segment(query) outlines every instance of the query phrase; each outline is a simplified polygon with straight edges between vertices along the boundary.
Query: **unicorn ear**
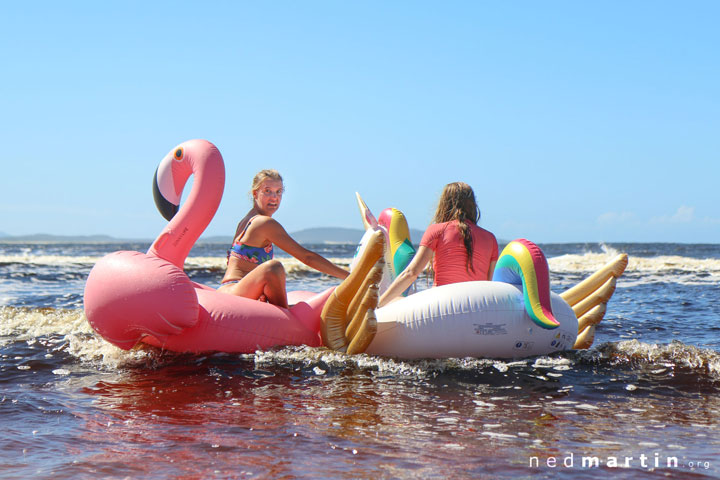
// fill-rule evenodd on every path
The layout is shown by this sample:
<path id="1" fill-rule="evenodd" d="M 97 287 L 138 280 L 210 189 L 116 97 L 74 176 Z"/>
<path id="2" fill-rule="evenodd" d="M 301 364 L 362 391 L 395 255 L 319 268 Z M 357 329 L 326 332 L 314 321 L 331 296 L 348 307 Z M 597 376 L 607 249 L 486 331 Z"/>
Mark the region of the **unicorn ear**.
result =
<path id="1" fill-rule="evenodd" d="M 374 229 L 378 228 L 378 221 L 361 198 L 360 194 L 356 192 L 356 196 L 362 219 L 365 230 Z"/>

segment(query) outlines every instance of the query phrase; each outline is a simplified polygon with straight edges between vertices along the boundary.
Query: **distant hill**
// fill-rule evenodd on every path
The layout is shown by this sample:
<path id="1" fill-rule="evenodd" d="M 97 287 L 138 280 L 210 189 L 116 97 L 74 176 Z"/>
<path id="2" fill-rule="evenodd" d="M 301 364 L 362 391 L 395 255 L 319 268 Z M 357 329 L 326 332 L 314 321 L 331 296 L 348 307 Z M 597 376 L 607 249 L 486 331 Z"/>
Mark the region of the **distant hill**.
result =
<path id="1" fill-rule="evenodd" d="M 302 244 L 344 243 L 357 244 L 361 239 L 365 231 L 361 229 L 342 228 L 334 227 L 322 227 L 320 228 L 311 228 L 298 231 L 291 234 L 293 238 Z M 417 244 L 424 232 L 411 229 L 411 240 Z"/>
<path id="2" fill-rule="evenodd" d="M 305 229 L 291 233 L 291 236 L 297 241 L 302 244 L 342 243 L 350 243 L 357 244 L 364 234 L 364 230 L 360 229 L 324 227 L 313 228 Z"/>
<path id="3" fill-rule="evenodd" d="M 320 227 L 305 229 L 291 233 L 292 238 L 303 244 L 344 243 L 357 244 L 364 234 L 364 230 L 360 229 L 333 227 Z M 141 239 L 135 239 L 119 238 L 103 235 L 68 236 L 45 234 L 37 234 L 17 236 L 13 236 L 0 233 L 0 241 L 6 242 L 73 243 L 107 243 L 130 242 L 152 242 L 151 238 Z M 228 236 L 206 236 L 199 239 L 198 243 L 229 243 L 232 239 Z M 414 244 L 418 244 L 423 232 L 411 228 L 411 238 Z"/>
<path id="4" fill-rule="evenodd" d="M 357 244 L 364 234 L 364 230 L 347 228 L 333 227 L 316 227 L 289 233 L 295 240 L 302 244 L 344 243 L 348 243 Z M 232 240 L 227 236 L 210 236 L 208 237 L 201 237 L 200 242 L 209 243 L 226 243 Z"/>
<path id="5" fill-rule="evenodd" d="M 143 241 L 134 239 L 120 239 L 105 235 L 68 236 L 45 234 L 36 234 L 17 236 L 13 236 L 4 234 L 0 234 L 0 241 L 5 242 L 27 242 L 31 243 L 35 242 L 42 243 L 46 242 L 49 243 L 111 243 L 129 241 Z"/>
<path id="6" fill-rule="evenodd" d="M 307 245 L 316 244 L 330 244 L 334 243 L 353 244 L 358 244 L 364 233 L 364 230 L 338 227 L 315 227 L 289 233 L 298 243 Z M 209 236 L 200 238 L 199 242 L 204 243 L 228 243 L 232 240 L 227 236 Z M 411 229 L 411 239 L 416 245 L 424 232 Z"/>

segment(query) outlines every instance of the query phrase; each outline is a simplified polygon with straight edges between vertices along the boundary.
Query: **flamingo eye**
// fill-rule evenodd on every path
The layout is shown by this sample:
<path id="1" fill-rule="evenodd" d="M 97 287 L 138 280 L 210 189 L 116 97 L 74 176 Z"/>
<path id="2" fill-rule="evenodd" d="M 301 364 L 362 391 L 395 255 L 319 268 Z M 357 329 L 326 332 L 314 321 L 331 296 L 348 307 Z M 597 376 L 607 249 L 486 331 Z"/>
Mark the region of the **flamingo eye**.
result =
<path id="1" fill-rule="evenodd" d="M 180 147 L 176 149 L 173 155 L 175 160 L 177 161 L 181 161 L 184 157 L 184 149 L 181 147 Z"/>

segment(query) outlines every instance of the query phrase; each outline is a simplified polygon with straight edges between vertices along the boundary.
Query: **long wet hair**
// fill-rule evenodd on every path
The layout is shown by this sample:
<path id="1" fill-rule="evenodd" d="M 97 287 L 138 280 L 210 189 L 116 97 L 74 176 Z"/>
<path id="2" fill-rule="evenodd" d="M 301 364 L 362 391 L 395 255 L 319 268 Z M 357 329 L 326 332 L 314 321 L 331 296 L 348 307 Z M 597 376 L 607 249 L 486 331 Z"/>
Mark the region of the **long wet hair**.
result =
<path id="1" fill-rule="evenodd" d="M 442 223 L 456 220 L 467 254 L 466 267 L 468 271 L 475 271 L 472 264 L 473 248 L 473 241 L 471 231 L 469 227 L 468 222 L 476 225 L 480 218 L 480 211 L 477 204 L 474 192 L 470 186 L 463 182 L 453 182 L 445 186 L 441 195 L 435 215 L 434 219 L 434 223 Z"/>

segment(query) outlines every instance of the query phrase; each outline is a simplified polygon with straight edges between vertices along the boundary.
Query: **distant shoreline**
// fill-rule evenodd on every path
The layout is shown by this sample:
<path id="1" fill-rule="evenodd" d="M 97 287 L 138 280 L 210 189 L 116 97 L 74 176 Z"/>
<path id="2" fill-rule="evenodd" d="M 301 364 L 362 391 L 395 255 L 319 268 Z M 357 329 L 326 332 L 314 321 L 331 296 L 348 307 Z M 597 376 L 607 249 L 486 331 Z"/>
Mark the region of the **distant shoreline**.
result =
<path id="1" fill-rule="evenodd" d="M 106 235 L 54 235 L 40 233 L 38 234 L 13 236 L 13 235 L 0 234 L 0 243 L 123 243 L 151 243 L 154 238 L 119 238 Z M 358 244 L 364 233 L 364 230 L 347 228 L 331 227 L 319 227 L 306 229 L 291 233 L 291 236 L 301 244 Z M 223 244 L 231 242 L 230 236 L 207 236 L 198 238 L 197 243 Z M 414 242 L 419 242 L 423 232 L 411 229 L 411 237 Z"/>
<path id="2" fill-rule="evenodd" d="M 37 234 L 16 236 L 0 234 L 0 244 L 19 244 L 23 243 L 48 244 L 61 244 L 65 243 L 86 244 L 151 243 L 153 238 L 120 238 L 107 235 L 61 235 Z M 335 228 L 329 227 L 327 228 L 314 228 L 302 230 L 291 234 L 299 243 L 307 245 L 357 245 L 365 231 L 357 229 Z M 720 242 L 679 242 L 657 241 L 594 241 L 538 242 L 540 244 L 552 245 L 575 244 L 653 244 L 657 245 L 674 244 L 697 245 L 718 245 Z M 226 244 L 230 242 L 230 238 L 226 236 L 207 236 L 198 239 L 197 244 Z M 411 238 L 414 245 L 418 245 L 423 232 L 411 229 Z M 498 238 L 498 243 L 501 247 L 507 244 L 508 240 Z"/>

